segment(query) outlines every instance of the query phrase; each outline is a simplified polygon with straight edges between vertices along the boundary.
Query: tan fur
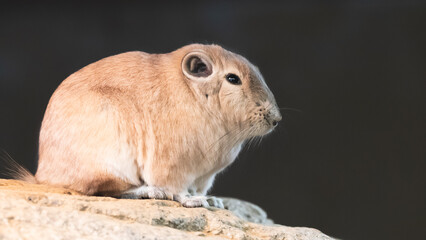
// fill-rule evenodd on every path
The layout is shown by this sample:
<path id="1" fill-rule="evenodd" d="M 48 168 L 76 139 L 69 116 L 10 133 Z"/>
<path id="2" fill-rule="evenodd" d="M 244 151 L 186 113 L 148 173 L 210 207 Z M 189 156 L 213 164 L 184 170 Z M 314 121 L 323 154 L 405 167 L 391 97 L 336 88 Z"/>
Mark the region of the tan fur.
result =
<path id="1" fill-rule="evenodd" d="M 120 193 L 142 186 L 153 186 L 172 195 L 184 194 L 191 190 L 203 196 L 211 186 L 216 174 L 234 161 L 239 152 L 244 141 L 250 138 L 263 135 L 272 130 L 271 121 L 279 121 L 281 117 L 273 96 L 256 67 L 242 57 L 215 45 L 192 44 L 167 54 L 149 54 L 141 52 L 129 52 L 109 57 L 89 65 L 73 74 L 63 81 L 51 98 L 44 117 L 40 134 L 39 163 L 35 179 L 40 183 L 66 187 L 88 195 Z M 203 78 L 192 77 L 182 66 L 186 55 L 191 53 L 199 54 L 213 67 L 211 76 Z M 233 85 L 226 81 L 225 76 L 229 73 L 237 74 L 241 79 L 243 85 Z"/>

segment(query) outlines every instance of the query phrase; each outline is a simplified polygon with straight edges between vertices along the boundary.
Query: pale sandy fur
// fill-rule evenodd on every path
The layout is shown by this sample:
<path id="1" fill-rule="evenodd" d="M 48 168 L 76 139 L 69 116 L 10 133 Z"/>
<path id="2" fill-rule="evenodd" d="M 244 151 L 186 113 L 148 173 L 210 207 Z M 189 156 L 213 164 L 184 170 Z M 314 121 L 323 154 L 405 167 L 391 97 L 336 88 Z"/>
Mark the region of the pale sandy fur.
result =
<path id="1" fill-rule="evenodd" d="M 249 138 L 266 134 L 273 129 L 272 120 L 279 121 L 281 117 L 273 96 L 256 67 L 240 56 L 215 45 L 192 44 L 166 54 L 149 54 L 141 52 L 129 52 L 109 57 L 89 65 L 73 74 L 63 81 L 52 96 L 47 107 L 40 132 L 39 163 L 35 177 L 37 182 L 69 188 L 88 195 L 114 195 L 129 192 L 143 186 L 139 191 L 152 191 L 146 186 L 158 188 L 170 198 L 180 201 L 190 194 L 204 196 L 213 183 L 215 175 L 234 161 L 241 149 L 243 143 Z M 181 66 L 186 54 L 199 51 L 212 64 L 212 74 L 205 78 L 193 78 L 187 75 Z M 242 85 L 233 85 L 225 80 L 225 76 L 229 71 L 241 77 Z"/>

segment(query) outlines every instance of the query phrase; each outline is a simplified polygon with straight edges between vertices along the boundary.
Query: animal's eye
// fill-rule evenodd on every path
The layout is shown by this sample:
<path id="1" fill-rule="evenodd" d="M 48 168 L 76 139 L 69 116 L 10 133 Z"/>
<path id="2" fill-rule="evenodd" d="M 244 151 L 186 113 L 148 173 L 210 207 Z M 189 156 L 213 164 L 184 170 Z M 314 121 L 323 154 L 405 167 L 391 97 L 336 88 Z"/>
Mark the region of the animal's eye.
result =
<path id="1" fill-rule="evenodd" d="M 242 83 L 240 79 L 237 75 L 231 73 L 226 75 L 226 80 L 232 84 L 237 85 L 243 84 Z"/>

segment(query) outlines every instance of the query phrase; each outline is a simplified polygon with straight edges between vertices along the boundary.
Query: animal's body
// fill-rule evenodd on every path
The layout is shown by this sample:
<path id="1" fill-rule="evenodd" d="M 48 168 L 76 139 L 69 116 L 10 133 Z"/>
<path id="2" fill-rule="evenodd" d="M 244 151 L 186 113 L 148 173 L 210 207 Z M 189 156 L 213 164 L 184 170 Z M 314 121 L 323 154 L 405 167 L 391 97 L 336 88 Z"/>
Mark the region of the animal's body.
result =
<path id="1" fill-rule="evenodd" d="M 142 52 L 129 52 L 105 58 L 89 65 L 73 74 L 63 81 L 52 96 L 47 107 L 40 132 L 38 169 L 32 181 L 69 188 L 88 195 L 120 196 L 134 198 L 149 198 L 172 199 L 180 202 L 186 207 L 209 206 L 222 206 L 219 200 L 207 201 L 206 194 L 214 181 L 215 175 L 234 161 L 246 140 L 270 132 L 281 118 L 274 98 L 256 67 L 244 58 L 215 45 L 192 44 L 166 54 L 150 54 Z"/>

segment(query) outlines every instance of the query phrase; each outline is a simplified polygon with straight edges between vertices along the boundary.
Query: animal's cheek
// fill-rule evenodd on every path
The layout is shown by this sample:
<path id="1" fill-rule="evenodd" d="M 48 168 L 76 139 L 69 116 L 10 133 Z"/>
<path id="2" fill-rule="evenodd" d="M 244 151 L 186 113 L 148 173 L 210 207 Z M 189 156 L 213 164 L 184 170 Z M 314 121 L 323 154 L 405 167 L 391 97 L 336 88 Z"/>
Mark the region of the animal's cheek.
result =
<path id="1" fill-rule="evenodd" d="M 252 114 L 252 118 L 254 121 L 259 123 L 265 121 L 267 116 L 267 113 L 266 113 L 262 111 L 257 111 Z"/>
<path id="2" fill-rule="evenodd" d="M 258 126 L 262 121 L 262 117 L 257 113 L 251 113 L 249 117 L 248 118 L 248 123 L 249 123 L 251 127 Z"/>

